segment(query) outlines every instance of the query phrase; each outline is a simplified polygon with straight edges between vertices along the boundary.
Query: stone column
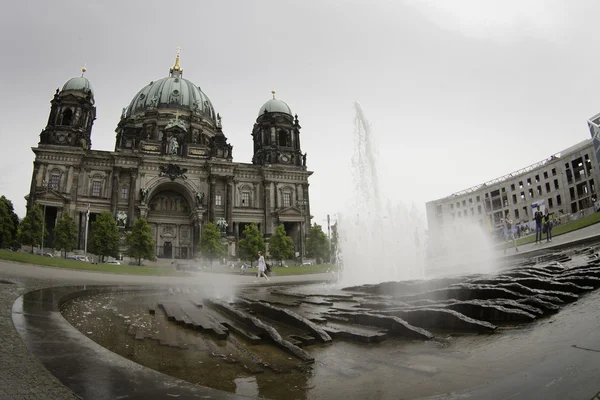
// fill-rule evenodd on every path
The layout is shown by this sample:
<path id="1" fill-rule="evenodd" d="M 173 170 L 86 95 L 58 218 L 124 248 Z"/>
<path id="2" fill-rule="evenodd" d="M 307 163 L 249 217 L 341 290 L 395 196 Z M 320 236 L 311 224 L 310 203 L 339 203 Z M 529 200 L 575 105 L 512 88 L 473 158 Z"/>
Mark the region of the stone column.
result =
<path id="1" fill-rule="evenodd" d="M 30 187 L 29 202 L 28 206 L 32 205 L 34 203 L 35 199 L 35 194 L 37 186 L 38 179 L 37 179 L 40 168 L 40 163 L 36 161 L 34 161 L 34 165 Z"/>
<path id="2" fill-rule="evenodd" d="M 216 197 L 216 189 L 215 187 L 216 183 L 216 179 L 213 175 L 209 179 L 209 188 L 208 211 L 208 218 L 209 222 L 215 222 L 215 217 Z"/>
<path id="3" fill-rule="evenodd" d="M 263 234 L 268 235 L 272 233 L 270 228 L 272 223 L 271 210 L 271 188 L 272 182 L 266 180 L 263 182 L 264 200 L 264 219 L 265 221 Z"/>
<path id="4" fill-rule="evenodd" d="M 304 212 L 305 234 L 306 236 L 307 234 L 307 229 L 310 229 L 311 225 L 311 219 L 309 195 L 309 184 L 307 183 L 303 185 L 303 198 L 306 202 Z M 305 238 L 303 238 L 304 242 Z"/>
<path id="5" fill-rule="evenodd" d="M 111 203 L 111 211 L 115 217 L 117 212 L 119 199 L 119 180 L 120 168 L 116 167 L 113 170 L 112 184 Z"/>
<path id="6" fill-rule="evenodd" d="M 73 177 L 71 186 L 70 197 L 73 204 L 76 205 L 77 203 L 78 193 L 80 174 L 80 169 L 79 167 L 75 167 L 73 171 Z"/>
<path id="7" fill-rule="evenodd" d="M 226 205 L 226 220 L 228 225 L 227 228 L 226 233 L 228 236 L 232 235 L 233 229 L 232 215 L 233 213 L 233 193 L 234 189 L 233 184 L 233 177 L 227 177 Z"/>
<path id="8" fill-rule="evenodd" d="M 134 169 L 130 169 L 130 182 L 129 193 L 128 216 L 128 227 L 131 227 L 133 224 L 135 219 L 134 214 L 135 210 L 136 192 L 136 182 L 138 174 L 138 171 Z"/>

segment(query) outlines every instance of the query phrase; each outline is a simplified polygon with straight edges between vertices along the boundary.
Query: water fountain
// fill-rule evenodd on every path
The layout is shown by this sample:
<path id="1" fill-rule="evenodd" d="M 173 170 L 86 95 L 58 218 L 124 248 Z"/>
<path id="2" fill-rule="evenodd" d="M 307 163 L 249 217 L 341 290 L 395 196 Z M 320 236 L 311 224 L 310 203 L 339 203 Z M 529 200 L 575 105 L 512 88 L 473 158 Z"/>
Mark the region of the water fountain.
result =
<path id="1" fill-rule="evenodd" d="M 338 216 L 339 248 L 338 260 L 342 267 L 340 273 L 340 282 L 342 286 L 425 278 L 436 276 L 494 272 L 495 259 L 491 241 L 479 225 L 466 223 L 464 228 L 455 234 L 446 236 L 443 240 L 444 256 L 433 259 L 427 259 L 425 246 L 426 240 L 424 226 L 418 212 L 414 207 L 410 210 L 404 204 L 394 204 L 383 199 L 378 173 L 378 161 L 377 148 L 371 126 L 360 104 L 355 102 L 355 146 L 352 164 L 354 183 L 353 194 L 344 211 Z M 393 182 L 397 185 L 401 186 L 403 182 Z"/>

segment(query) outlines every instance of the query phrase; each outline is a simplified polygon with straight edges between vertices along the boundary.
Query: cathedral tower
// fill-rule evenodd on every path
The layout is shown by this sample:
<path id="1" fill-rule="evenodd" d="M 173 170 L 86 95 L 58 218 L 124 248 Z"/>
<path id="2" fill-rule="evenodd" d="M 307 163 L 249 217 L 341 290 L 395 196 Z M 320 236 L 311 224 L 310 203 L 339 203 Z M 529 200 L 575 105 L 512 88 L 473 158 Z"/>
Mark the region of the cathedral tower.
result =
<path id="1" fill-rule="evenodd" d="M 80 77 L 75 77 L 70 79 L 63 85 L 62 90 L 57 89 L 54 97 L 51 102 L 51 109 L 47 125 L 40 135 L 40 145 L 56 145 L 82 148 L 86 150 L 90 149 L 91 145 L 91 134 L 93 122 L 96 117 L 96 112 L 93 89 L 88 79 L 83 76 L 86 70 L 82 67 L 82 73 Z"/>
<path id="2" fill-rule="evenodd" d="M 266 102 L 261 108 L 252 133 L 254 144 L 253 164 L 264 165 L 273 165 L 277 164 L 302 167 L 306 167 L 306 154 L 301 153 L 300 138 L 299 132 L 302 127 L 299 125 L 298 116 L 293 117 L 290 107 L 284 102 L 275 98 L 275 91 L 272 91 L 273 98 Z"/>

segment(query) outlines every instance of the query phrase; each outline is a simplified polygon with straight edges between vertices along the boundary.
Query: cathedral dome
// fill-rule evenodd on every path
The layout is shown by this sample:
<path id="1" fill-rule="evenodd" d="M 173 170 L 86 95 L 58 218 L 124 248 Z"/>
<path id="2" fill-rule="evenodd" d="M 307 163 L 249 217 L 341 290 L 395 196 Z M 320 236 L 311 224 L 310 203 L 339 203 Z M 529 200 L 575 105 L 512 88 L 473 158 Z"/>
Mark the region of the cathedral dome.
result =
<path id="1" fill-rule="evenodd" d="M 292 112 L 288 104 L 283 101 L 279 100 L 275 98 L 275 91 L 272 90 L 273 98 L 266 102 L 260 109 L 258 116 L 260 116 L 266 113 L 272 113 L 272 112 L 288 114 L 288 115 L 292 116 Z"/>
<path id="2" fill-rule="evenodd" d="M 70 79 L 64 84 L 62 88 L 61 93 L 72 92 L 81 92 L 85 94 L 85 95 L 90 94 L 94 97 L 94 92 L 92 87 L 88 79 L 82 76 L 80 77 L 74 77 Z"/>
<path id="3" fill-rule="evenodd" d="M 210 100 L 200 88 L 190 81 L 182 77 L 183 70 L 179 65 L 179 55 L 177 55 L 175 64 L 170 70 L 170 76 L 151 82 L 143 88 L 135 95 L 127 109 L 127 117 L 143 113 L 151 109 L 170 108 L 178 108 L 190 111 L 194 114 L 200 114 L 215 121 L 215 114 L 213 106 Z"/>

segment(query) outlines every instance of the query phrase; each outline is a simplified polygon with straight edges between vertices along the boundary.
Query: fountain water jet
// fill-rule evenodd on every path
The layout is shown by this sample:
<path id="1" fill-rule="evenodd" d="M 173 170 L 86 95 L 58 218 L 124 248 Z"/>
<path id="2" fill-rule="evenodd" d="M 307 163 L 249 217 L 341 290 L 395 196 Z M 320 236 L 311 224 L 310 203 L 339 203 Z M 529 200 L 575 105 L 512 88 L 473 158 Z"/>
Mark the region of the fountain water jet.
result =
<path id="1" fill-rule="evenodd" d="M 410 213 L 405 206 L 382 201 L 381 193 L 377 169 L 377 156 L 376 147 L 370 124 L 366 118 L 360 104 L 355 102 L 356 117 L 355 122 L 355 147 L 352 163 L 353 176 L 355 185 L 353 195 L 347 210 L 338 216 L 339 248 L 339 259 L 343 265 L 340 276 L 340 282 L 344 285 L 351 285 L 396 280 L 423 278 L 423 263 L 424 253 L 421 248 L 423 228 L 419 222 L 418 214 L 414 209 Z"/>
<path id="2" fill-rule="evenodd" d="M 338 281 L 343 285 L 355 285 L 413 279 L 422 279 L 426 277 L 460 275 L 476 273 L 490 273 L 496 271 L 494 250 L 488 236 L 479 225 L 466 219 L 459 232 L 447 232 L 445 237 L 437 236 L 444 250 L 442 257 L 426 259 L 426 244 L 425 229 L 418 212 L 414 206 L 409 210 L 405 205 L 383 202 L 377 169 L 377 148 L 370 125 L 360 104 L 355 102 L 355 144 L 352 166 L 354 185 L 353 195 L 345 211 L 338 216 L 338 260 L 342 266 Z"/>

